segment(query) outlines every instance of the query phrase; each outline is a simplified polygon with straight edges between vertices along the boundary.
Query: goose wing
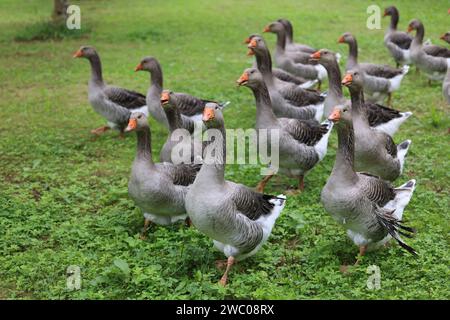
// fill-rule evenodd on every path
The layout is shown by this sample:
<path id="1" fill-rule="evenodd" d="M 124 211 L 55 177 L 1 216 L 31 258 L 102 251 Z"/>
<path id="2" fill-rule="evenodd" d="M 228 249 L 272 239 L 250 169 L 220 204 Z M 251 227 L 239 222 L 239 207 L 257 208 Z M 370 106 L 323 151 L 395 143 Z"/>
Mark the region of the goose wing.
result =
<path id="1" fill-rule="evenodd" d="M 290 101 L 293 105 L 297 106 L 301 106 L 314 105 L 324 101 L 325 97 L 320 95 L 317 91 L 309 89 L 305 89 L 297 87 L 292 85 L 293 86 L 286 86 L 280 89 L 280 93 L 285 99 Z"/>
<path id="2" fill-rule="evenodd" d="M 366 109 L 367 114 L 370 127 L 371 126 L 376 126 L 381 124 L 386 123 L 393 119 L 401 117 L 401 116 L 400 112 L 394 109 L 391 109 L 382 105 L 373 103 L 367 103 L 367 101 L 364 105 Z"/>
<path id="3" fill-rule="evenodd" d="M 280 118 L 279 120 L 282 128 L 288 132 L 294 139 L 301 143 L 305 144 L 309 146 L 314 146 L 328 131 L 330 127 L 326 124 L 320 124 L 313 120 L 305 120 L 285 118 Z"/>
<path id="4" fill-rule="evenodd" d="M 159 169 L 169 176 L 172 180 L 174 185 L 178 185 L 187 186 L 193 183 L 197 174 L 201 167 L 201 164 L 179 164 L 175 165 L 171 163 L 166 162 L 162 163 L 158 163 L 157 165 Z"/>
<path id="5" fill-rule="evenodd" d="M 248 218 L 252 220 L 256 220 L 264 215 L 270 214 L 274 206 L 275 205 L 269 201 L 278 197 L 269 195 L 256 192 L 243 185 L 233 184 L 235 189 L 232 194 L 231 199 L 235 205 L 237 210 Z"/>
<path id="6" fill-rule="evenodd" d="M 181 113 L 186 116 L 190 117 L 202 113 L 206 103 L 210 102 L 214 102 L 216 101 L 201 99 L 185 93 L 175 93 L 177 100 L 177 106 Z"/>
<path id="7" fill-rule="evenodd" d="M 412 37 L 412 36 L 406 33 L 402 32 L 394 32 L 389 38 L 389 40 L 400 48 L 404 50 L 405 50 L 409 49 L 413 38 Z"/>
<path id="8" fill-rule="evenodd" d="M 361 63 L 363 64 L 360 64 L 361 69 L 367 74 L 371 76 L 389 79 L 394 77 L 403 73 L 403 70 L 398 68 L 394 68 L 390 66 L 386 65 L 381 65 L 365 63 Z"/>
<path id="9" fill-rule="evenodd" d="M 450 58 L 450 50 L 444 47 L 442 47 L 434 45 L 427 45 L 423 47 L 423 49 L 426 54 L 436 57 Z"/>
<path id="10" fill-rule="evenodd" d="M 116 87 L 109 86 L 105 88 L 104 93 L 109 100 L 125 108 L 130 110 L 135 109 L 142 107 L 146 105 L 146 98 L 144 95 L 134 91 Z"/>

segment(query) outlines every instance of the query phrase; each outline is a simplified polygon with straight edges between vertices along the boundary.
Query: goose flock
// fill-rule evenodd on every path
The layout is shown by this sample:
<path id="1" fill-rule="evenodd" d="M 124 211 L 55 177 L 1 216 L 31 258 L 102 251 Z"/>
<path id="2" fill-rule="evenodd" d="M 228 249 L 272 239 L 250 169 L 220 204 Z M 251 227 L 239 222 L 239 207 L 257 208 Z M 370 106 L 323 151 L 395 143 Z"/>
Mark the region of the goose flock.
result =
<path id="1" fill-rule="evenodd" d="M 395 62 L 396 67 L 359 61 L 356 36 L 347 32 L 337 38 L 337 42 L 349 45 L 348 57 L 343 78 L 339 65 L 341 54 L 293 42 L 293 26 L 289 20 L 280 19 L 267 24 L 262 31 L 276 34 L 274 60 L 277 68 L 272 67 L 272 56 L 264 38 L 258 34 L 252 34 L 245 39 L 249 56 L 255 56 L 254 65 L 236 74 L 238 87 L 248 87 L 253 94 L 256 106 L 255 127 L 259 139 L 272 140 L 267 137 L 276 132 L 278 137 L 279 169 L 275 171 L 269 163 L 268 171 L 255 188 L 225 179 L 226 161 L 226 128 L 223 110 L 229 103 L 202 98 L 164 88 L 162 66 L 155 57 L 144 57 L 134 70 L 150 72 L 150 85 L 146 96 L 137 92 L 109 85 L 104 82 L 100 57 L 93 47 L 83 46 L 73 56 L 77 58 L 86 58 L 92 67 L 88 90 L 88 98 L 94 110 L 106 119 L 108 125 L 92 130 L 93 134 L 99 135 L 110 129 L 118 130 L 122 139 L 126 132 L 135 131 L 137 138 L 137 146 L 128 186 L 129 196 L 144 214 L 143 239 L 151 224 L 166 225 L 182 220 L 212 239 L 215 247 L 225 255 L 226 259 L 217 263 L 226 269 L 219 283 L 226 286 L 230 270 L 234 263 L 256 254 L 268 238 L 289 197 L 305 189 L 304 179 L 326 155 L 329 138 L 333 129 L 337 132 L 338 144 L 334 166 L 321 193 L 321 201 L 326 211 L 346 230 L 349 237 L 359 248 L 358 263 L 367 250 L 373 250 L 384 246 L 393 238 L 402 248 L 412 254 L 418 254 L 400 236 L 411 237 L 415 230 L 404 224 L 402 218 L 404 210 L 412 197 L 416 184 L 414 178 L 396 187 L 392 184 L 402 175 L 411 140 L 395 142 L 394 135 L 412 113 L 391 108 L 392 94 L 399 89 L 412 64 L 431 81 L 443 81 L 443 96 L 450 104 L 450 49 L 423 42 L 425 31 L 423 23 L 418 18 L 411 21 L 406 32 L 398 31 L 399 13 L 393 5 L 383 12 L 392 19 L 384 37 L 384 43 Z M 152 153 L 149 116 L 166 127 L 168 134 L 157 162 Z M 275 174 L 297 179 L 298 187 L 278 195 L 264 194 L 265 186 Z M 190 157 L 181 161 L 174 161 L 173 156 L 180 144 L 191 151 Z M 197 127 L 207 136 L 198 144 L 194 134 Z M 179 139 L 180 128 L 189 133 L 188 139 Z M 328 92 L 320 92 L 321 85 L 328 78 Z M 446 32 L 440 39 L 450 43 L 450 33 Z M 349 89 L 350 99 L 345 98 L 343 91 Z"/>

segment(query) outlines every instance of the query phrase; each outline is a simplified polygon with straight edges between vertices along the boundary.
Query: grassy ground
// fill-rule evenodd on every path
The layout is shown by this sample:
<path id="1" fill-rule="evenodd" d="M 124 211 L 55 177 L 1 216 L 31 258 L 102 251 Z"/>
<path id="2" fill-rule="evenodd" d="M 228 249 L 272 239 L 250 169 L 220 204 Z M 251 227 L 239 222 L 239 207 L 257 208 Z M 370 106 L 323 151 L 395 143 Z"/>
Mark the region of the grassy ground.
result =
<path id="1" fill-rule="evenodd" d="M 148 86 L 148 74 L 132 72 L 142 56 L 152 54 L 164 65 L 165 87 L 209 98 L 233 101 L 224 114 L 228 128 L 249 128 L 255 125 L 255 108 L 252 94 L 245 88 L 236 90 L 234 82 L 251 62 L 241 41 L 251 33 L 261 31 L 265 24 L 279 17 L 286 17 L 293 21 L 296 39 L 315 46 L 339 51 L 346 57 L 346 48 L 336 43 L 341 32 L 352 31 L 359 39 L 361 60 L 393 64 L 382 43 L 384 31 L 366 29 L 366 7 L 373 2 L 321 0 L 304 3 L 297 1 L 71 1 L 81 6 L 82 25 L 93 29 L 85 38 L 42 42 L 17 42 L 12 40 L 28 26 L 38 24 L 50 16 L 52 1 L 44 0 L 28 2 L 5 0 L 0 3 L 0 65 L 0 164 L 0 298 L 101 299 L 105 298 L 198 299 L 244 298 L 325 299 L 445 299 L 450 298 L 449 278 L 449 161 L 448 108 L 443 101 L 440 83 L 428 86 L 424 77 L 411 72 L 394 98 L 394 108 L 414 111 L 414 115 L 402 128 L 394 140 L 413 139 L 403 176 L 397 181 L 398 185 L 411 178 L 418 179 L 418 187 L 405 213 L 407 221 L 418 230 L 417 237 L 408 242 L 421 254 L 415 259 L 395 245 L 385 250 L 367 254 L 361 265 L 346 275 L 339 273 L 339 266 L 354 260 L 357 249 L 320 205 L 320 191 L 332 168 L 337 140 L 333 133 L 327 157 L 307 176 L 305 193 L 289 199 L 268 243 L 257 255 L 238 265 L 232 272 L 229 286 L 224 289 L 216 284 L 222 273 L 214 267 L 214 260 L 223 256 L 212 248 L 212 242 L 193 228 L 188 229 L 180 225 L 153 228 L 146 242 L 138 239 L 143 220 L 141 213 L 127 196 L 127 181 L 135 150 L 135 135 L 130 135 L 123 141 L 110 132 L 94 140 L 88 131 L 105 123 L 89 106 L 87 99 L 88 62 L 72 59 L 71 55 L 80 45 L 91 44 L 97 48 L 103 60 L 105 78 L 111 83 L 145 92 Z M 409 20 L 415 17 L 421 18 L 426 27 L 426 36 L 439 43 L 438 36 L 448 29 L 447 1 L 395 1 L 401 12 L 400 28 L 405 29 Z M 227 167 L 227 178 L 253 187 L 260 178 L 257 168 L 248 166 Z M 66 270 L 69 265 L 81 266 L 82 290 L 70 291 L 66 288 Z M 367 290 L 367 267 L 374 264 L 381 269 L 381 290 Z M 151 120 L 154 151 L 158 152 L 167 135 L 162 127 Z M 272 183 L 266 191 L 276 193 L 284 189 Z M 273 48 L 274 34 L 265 36 Z M 292 180 L 280 179 L 284 185 L 294 184 Z M 392 3 L 378 1 L 382 8 Z"/>

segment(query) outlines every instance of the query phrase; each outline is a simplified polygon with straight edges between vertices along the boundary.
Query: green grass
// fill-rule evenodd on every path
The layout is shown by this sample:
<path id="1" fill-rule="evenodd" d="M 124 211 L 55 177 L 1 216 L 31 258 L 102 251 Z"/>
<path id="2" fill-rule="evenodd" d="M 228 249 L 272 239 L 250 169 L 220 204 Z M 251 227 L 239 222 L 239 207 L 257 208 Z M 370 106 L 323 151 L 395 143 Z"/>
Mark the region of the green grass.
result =
<path id="1" fill-rule="evenodd" d="M 417 236 L 408 242 L 421 254 L 415 259 L 395 245 L 387 249 L 367 254 L 360 265 L 345 276 L 339 272 L 339 265 L 354 261 L 357 249 L 346 236 L 344 231 L 324 210 L 320 202 L 320 192 L 332 168 L 336 147 L 336 136 L 332 134 L 328 156 L 306 177 L 306 191 L 301 195 L 290 197 L 269 241 L 257 255 L 237 265 L 232 271 L 229 286 L 224 289 L 216 284 L 222 273 L 214 267 L 214 260 L 224 257 L 213 249 L 211 240 L 194 229 L 179 225 L 152 228 L 147 241 L 139 240 L 138 235 L 143 222 L 142 215 L 127 195 L 127 181 L 135 150 L 135 135 L 128 135 L 124 141 L 110 132 L 94 140 L 88 131 L 105 123 L 92 109 L 87 100 L 88 62 L 70 58 L 79 45 L 94 44 L 102 57 L 105 78 L 111 83 L 145 92 L 149 81 L 147 73 L 133 73 L 133 69 L 143 56 L 154 55 L 161 61 L 164 70 L 166 87 L 204 97 L 233 101 L 224 113 L 228 128 L 252 128 L 255 122 L 255 109 L 252 93 L 246 88 L 236 90 L 234 82 L 251 62 L 241 41 L 251 33 L 260 32 L 267 23 L 279 17 L 286 17 L 293 21 L 296 40 L 337 51 L 346 56 L 347 48 L 335 42 L 344 31 L 352 31 L 359 41 L 361 60 L 393 64 L 382 42 L 387 21 L 382 20 L 383 30 L 369 30 L 365 27 L 366 7 L 373 2 L 321 0 L 304 3 L 295 0 L 265 1 L 71 1 L 81 6 L 82 24 L 92 26 L 86 39 L 66 38 L 60 41 L 36 42 L 15 42 L 14 38 L 26 28 L 50 17 L 52 1 L 43 0 L 26 3 L 9 0 L 0 3 L 1 52 L 0 91 L 0 298 L 43 299 L 182 299 L 252 299 L 263 298 L 306 299 L 449 299 L 449 139 L 449 110 L 442 97 L 440 84 L 427 85 L 426 79 L 412 70 L 394 97 L 394 107 L 415 113 L 394 138 L 398 142 L 410 138 L 413 142 L 403 175 L 396 184 L 415 178 L 419 184 L 405 214 L 408 224 L 418 229 Z M 401 12 L 400 28 L 405 29 L 409 20 L 415 17 L 422 19 L 426 28 L 426 36 L 439 43 L 438 37 L 448 26 L 447 1 L 395 1 Z M 226 177 L 253 187 L 260 178 L 258 168 L 247 166 L 229 166 Z M 66 268 L 71 265 L 81 266 L 82 290 L 70 291 L 66 288 Z M 381 290 L 373 291 L 366 288 L 368 265 L 378 265 L 381 270 Z M 167 135 L 162 127 L 151 119 L 155 157 Z M 268 192 L 278 193 L 294 181 L 282 177 L 279 184 L 269 184 Z M 274 35 L 264 35 L 273 48 Z M 378 1 L 381 8 L 392 3 Z"/>

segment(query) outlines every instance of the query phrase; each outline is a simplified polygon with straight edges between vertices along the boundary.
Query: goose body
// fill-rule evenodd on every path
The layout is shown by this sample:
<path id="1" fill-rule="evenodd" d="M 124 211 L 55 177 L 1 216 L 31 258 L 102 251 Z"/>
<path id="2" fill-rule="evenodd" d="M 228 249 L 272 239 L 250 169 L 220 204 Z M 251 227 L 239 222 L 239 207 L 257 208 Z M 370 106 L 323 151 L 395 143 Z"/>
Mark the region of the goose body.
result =
<path id="1" fill-rule="evenodd" d="M 209 129 L 207 133 L 211 141 L 204 153 L 205 162 L 186 196 L 186 209 L 193 223 L 198 230 L 213 239 L 215 247 L 224 253 L 227 258 L 227 268 L 221 280 L 221 284 L 226 285 L 228 273 L 235 260 L 242 260 L 255 254 L 268 238 L 276 220 L 283 209 L 285 204 L 285 196 L 281 195 L 277 197 L 256 192 L 245 186 L 224 179 L 226 147 L 224 121 L 219 107 L 215 104 L 208 104 L 204 111 L 204 124 Z"/>
<path id="2" fill-rule="evenodd" d="M 354 243 L 360 247 L 360 255 L 364 255 L 365 251 L 377 249 L 393 238 L 405 249 L 411 253 L 416 254 L 415 250 L 409 246 L 401 239 L 400 234 L 408 236 L 414 230 L 401 224 L 404 209 L 411 199 L 416 184 L 415 180 L 411 180 L 396 189 L 388 182 L 372 175 L 354 171 L 355 145 L 354 128 L 351 118 L 344 115 L 345 107 L 337 107 L 330 116 L 330 120 L 337 122 L 336 126 L 338 133 L 338 149 L 334 166 L 331 174 L 321 192 L 321 201 L 326 211 L 340 224 L 347 230 L 347 234 Z M 358 257 L 356 264 L 360 261 Z"/>
<path id="3" fill-rule="evenodd" d="M 180 164 L 176 165 L 167 162 L 161 163 L 154 163 L 152 158 L 151 145 L 151 134 L 146 115 L 138 112 L 131 115 L 126 131 L 136 131 L 137 135 L 137 150 L 135 159 L 133 163 L 130 177 L 128 185 L 128 189 L 130 197 L 143 212 L 146 226 L 151 222 L 156 224 L 167 225 L 179 220 L 187 218 L 185 206 L 185 198 L 189 185 L 192 184 L 200 167 L 200 164 Z"/>
<path id="4" fill-rule="evenodd" d="M 90 47 L 81 47 L 74 55 L 75 58 L 85 58 L 89 60 L 91 67 L 91 77 L 88 86 L 88 98 L 90 103 L 95 111 L 107 120 L 108 126 L 91 131 L 94 133 L 101 133 L 108 129 L 116 129 L 122 133 L 127 125 L 130 115 L 135 112 L 142 112 L 146 113 L 146 105 L 145 96 L 137 92 L 121 88 L 108 85 L 104 82 L 102 74 L 102 69 L 100 57 L 94 48 Z"/>
<path id="5" fill-rule="evenodd" d="M 324 116 L 327 118 L 336 106 L 350 106 L 350 100 L 346 99 L 343 95 L 341 83 L 341 74 L 335 54 L 326 49 L 322 49 L 312 54 L 311 58 L 317 61 L 325 67 L 328 73 L 329 83 L 329 89 L 324 104 Z M 366 114 L 368 121 L 370 127 L 378 131 L 384 132 L 390 136 L 393 136 L 403 122 L 404 122 L 413 114 L 410 112 L 402 112 L 388 108 L 379 104 L 364 102 L 364 106 L 363 110 Z"/>
<path id="6" fill-rule="evenodd" d="M 364 96 L 362 90 L 362 73 L 356 69 L 347 73 L 343 80 L 343 84 L 349 87 L 351 96 L 351 116 L 354 128 L 355 146 L 355 159 L 354 164 L 355 170 L 368 172 L 378 176 L 386 180 L 393 181 L 399 177 L 403 170 L 405 158 L 412 141 L 408 140 L 396 145 L 391 136 L 383 132 L 378 131 L 370 127 L 368 121 L 367 114 L 364 110 Z"/>
<path id="7" fill-rule="evenodd" d="M 418 20 L 412 20 L 408 27 L 408 33 L 416 29 L 416 34 L 411 44 L 411 59 L 416 66 L 426 75 L 429 80 L 442 81 L 445 77 L 447 70 L 447 66 L 450 59 L 450 50 L 437 46 L 423 46 L 423 41 L 425 30 L 423 24 Z"/>
<path id="8" fill-rule="evenodd" d="M 153 118 L 169 129 L 169 123 L 160 101 L 161 96 L 163 89 L 163 74 L 161 66 L 158 60 L 153 57 L 144 57 L 136 67 L 134 71 L 147 71 L 151 73 L 150 86 L 147 93 L 146 100 L 149 112 Z M 177 105 L 182 118 L 181 126 L 186 129 L 192 132 L 194 122 L 200 121 L 202 112 L 206 104 L 213 101 L 201 99 L 185 93 L 177 93 Z M 219 105 L 223 107 L 227 106 L 230 102 L 225 102 Z"/>
<path id="9" fill-rule="evenodd" d="M 248 45 L 249 50 L 249 54 L 255 55 L 257 67 L 262 75 L 269 92 L 273 107 L 273 111 L 277 117 L 282 117 L 300 119 L 315 119 L 320 122 L 323 112 L 324 101 L 325 97 L 316 91 L 304 89 L 287 82 L 279 80 L 273 76 L 272 69 L 272 63 L 270 53 L 263 38 L 258 36 L 254 36 Z"/>
<path id="10" fill-rule="evenodd" d="M 268 25 L 264 30 L 264 32 L 271 32 L 277 34 L 277 41 L 275 57 L 275 61 L 278 67 L 297 76 L 310 80 L 318 80 L 320 86 L 321 81 L 325 79 L 327 75 L 326 70 L 320 64 L 309 64 L 309 53 L 303 52 L 294 52 L 286 50 L 286 31 L 284 26 L 281 22 L 277 21 Z"/>
<path id="11" fill-rule="evenodd" d="M 278 145 L 279 151 L 279 172 L 293 178 L 299 179 L 299 189 L 303 189 L 303 177 L 308 172 L 326 155 L 328 141 L 332 126 L 328 121 L 322 124 L 317 123 L 316 121 L 284 118 L 277 118 L 272 110 L 271 97 L 263 79 L 263 75 L 255 68 L 246 69 L 238 81 L 238 85 L 244 85 L 251 88 L 255 97 L 257 110 L 256 117 L 256 128 L 259 134 L 264 131 L 260 129 L 268 130 L 269 135 L 274 129 L 279 135 L 279 141 Z M 258 186 L 258 190 L 262 190 L 271 176 L 267 176 Z"/>
<path id="12" fill-rule="evenodd" d="M 382 102 L 387 97 L 389 97 L 388 104 L 390 104 L 390 98 L 392 93 L 400 88 L 401 82 L 409 70 L 409 66 L 405 65 L 400 68 L 394 68 L 387 65 L 380 65 L 369 63 L 358 63 L 358 49 L 357 42 L 354 36 L 347 32 L 340 37 L 338 41 L 340 43 L 347 43 L 349 46 L 349 54 L 346 67 L 347 71 L 358 68 L 362 72 L 364 77 L 363 80 L 364 90 L 367 101 L 372 102 Z"/>
<path id="13" fill-rule="evenodd" d="M 161 103 L 169 123 L 169 133 L 160 153 L 160 162 L 169 162 L 177 164 L 182 163 L 193 163 L 194 160 L 202 157 L 202 144 L 200 138 L 196 139 L 194 130 L 195 122 L 189 118 L 184 119 L 192 124 L 188 126 L 190 130 L 183 130 L 181 115 L 178 106 L 177 94 L 168 90 L 164 90 L 161 95 Z M 199 130 L 203 130 L 200 126 Z"/>
<path id="14" fill-rule="evenodd" d="M 399 20 L 399 14 L 398 10 L 395 6 L 391 6 L 386 8 L 384 12 L 384 16 L 390 16 L 391 18 L 390 24 L 385 33 L 384 40 L 385 45 L 396 62 L 397 66 L 402 65 L 407 65 L 411 64 L 410 50 L 410 46 L 413 38 L 405 32 L 398 31 L 397 28 Z"/>

